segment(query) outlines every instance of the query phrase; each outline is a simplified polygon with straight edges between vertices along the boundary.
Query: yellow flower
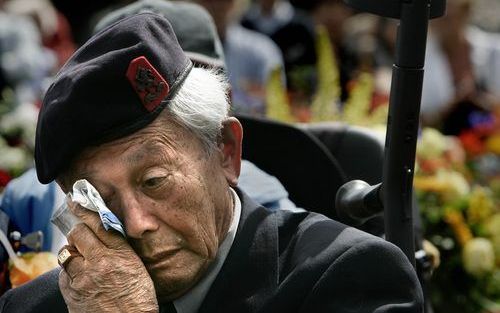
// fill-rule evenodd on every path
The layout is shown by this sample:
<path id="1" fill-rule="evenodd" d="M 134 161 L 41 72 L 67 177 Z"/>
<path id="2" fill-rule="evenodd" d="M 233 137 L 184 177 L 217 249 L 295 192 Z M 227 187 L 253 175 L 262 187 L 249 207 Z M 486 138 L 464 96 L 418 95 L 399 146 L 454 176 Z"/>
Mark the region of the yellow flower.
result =
<path id="1" fill-rule="evenodd" d="M 475 238 L 467 242 L 462 252 L 462 259 L 464 266 L 465 270 L 470 274 L 477 277 L 487 274 L 493 271 L 495 266 L 495 260 L 493 248 L 492 243 L 488 239 L 484 238 Z"/>
<path id="2" fill-rule="evenodd" d="M 463 217 L 461 213 L 452 209 L 446 209 L 444 219 L 449 224 L 452 229 L 457 240 L 461 246 L 464 246 L 473 238 L 471 230 L 465 222 Z"/>
<path id="3" fill-rule="evenodd" d="M 343 120 L 349 124 L 362 125 L 369 125 L 370 121 L 369 114 L 374 85 L 374 81 L 371 74 L 364 72 L 359 75 L 359 76 L 353 88 L 350 93 L 343 110 Z"/>
<path id="4" fill-rule="evenodd" d="M 437 158 L 442 156 L 445 151 L 447 147 L 447 141 L 445 136 L 441 134 L 438 130 L 431 128 L 424 128 L 421 136 L 417 144 L 417 155 L 422 158 L 427 159 Z"/>
<path id="5" fill-rule="evenodd" d="M 413 182 L 415 189 L 422 191 L 438 193 L 445 193 L 448 188 L 448 183 L 439 179 L 438 179 L 437 175 L 434 175 L 430 176 L 415 176 L 414 178 L 414 182 Z"/>
<path id="6" fill-rule="evenodd" d="M 336 106 L 340 98 L 340 75 L 334 51 L 327 30 L 324 26 L 320 25 L 316 28 L 317 69 L 318 77 L 318 87 L 313 99 L 311 108 L 313 121 L 325 121 L 338 120 L 338 110 Z"/>
<path id="7" fill-rule="evenodd" d="M 498 268 L 499 267 L 500 269 L 500 236 L 496 236 L 498 237 L 493 237 L 491 240 L 493 246 L 495 257 L 495 262 Z"/>
<path id="8" fill-rule="evenodd" d="M 485 143 L 488 150 L 498 155 L 500 155 L 500 134 L 494 134 L 486 140 L 486 143 Z"/>
<path id="9" fill-rule="evenodd" d="M 379 126 L 382 125 L 385 129 L 387 121 L 389 105 L 381 105 L 374 109 L 370 116 L 370 119 L 371 127 L 375 126 Z"/>
<path id="10" fill-rule="evenodd" d="M 463 175 L 459 172 L 448 170 L 438 170 L 438 172 L 431 176 L 416 176 L 414 179 L 414 187 L 419 190 L 438 193 L 444 201 L 448 201 L 468 195 L 470 188 L 469 184 Z"/>
<path id="11" fill-rule="evenodd" d="M 450 171 L 440 170 L 437 172 L 437 176 L 440 181 L 447 182 L 448 184 L 447 192 L 447 196 L 452 199 L 457 197 L 461 197 L 466 195 L 470 192 L 470 188 L 469 184 L 465 178 L 461 173 L 454 171 Z"/>
<path id="12" fill-rule="evenodd" d="M 490 216 L 493 211 L 494 207 L 493 199 L 491 198 L 491 194 L 489 193 L 487 188 L 478 186 L 474 187 L 470 196 L 469 203 L 467 210 L 467 218 L 470 223 L 478 223 L 484 220 Z"/>
<path id="13" fill-rule="evenodd" d="M 490 217 L 486 223 L 485 227 L 491 239 L 494 248 L 496 263 L 500 268 L 500 213 L 497 213 Z"/>
<path id="14" fill-rule="evenodd" d="M 496 213 L 490 217 L 486 223 L 486 228 L 489 234 L 493 237 L 499 237 L 500 239 L 500 213 Z"/>
<path id="15" fill-rule="evenodd" d="M 266 84 L 266 115 L 268 118 L 278 120 L 284 122 L 294 122 L 294 119 L 290 111 L 290 107 L 288 101 L 285 88 L 282 79 L 282 71 L 281 67 L 276 67 L 271 73 Z"/>

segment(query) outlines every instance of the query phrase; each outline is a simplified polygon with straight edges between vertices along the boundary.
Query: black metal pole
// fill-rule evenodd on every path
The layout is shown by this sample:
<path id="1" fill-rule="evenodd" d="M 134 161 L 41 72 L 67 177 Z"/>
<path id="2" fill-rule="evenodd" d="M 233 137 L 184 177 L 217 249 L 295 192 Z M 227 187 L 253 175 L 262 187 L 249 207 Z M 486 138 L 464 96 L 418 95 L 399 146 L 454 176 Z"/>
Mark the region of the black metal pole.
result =
<path id="1" fill-rule="evenodd" d="M 415 268 L 415 246 L 413 229 L 413 207 L 412 203 L 413 180 L 416 146 L 418 133 L 421 95 L 422 89 L 427 32 L 429 19 L 442 16 L 445 12 L 446 0 L 343 0 L 350 6 L 356 9 L 391 18 L 400 19 L 397 35 L 395 59 L 393 70 L 384 158 L 383 179 L 381 188 L 385 220 L 385 229 L 386 239 L 400 247 Z M 358 196 L 366 194 L 365 190 L 361 190 Z"/>
<path id="2" fill-rule="evenodd" d="M 400 247 L 415 267 L 415 255 L 412 213 L 414 209 L 412 203 L 413 180 L 416 146 L 418 133 L 421 95 L 423 79 L 426 42 L 430 5 L 427 0 L 415 0 L 401 3 L 401 11 L 396 46 L 395 62 L 393 69 L 387 128 L 383 175 L 383 199 L 385 211 L 385 229 L 386 239 Z"/>

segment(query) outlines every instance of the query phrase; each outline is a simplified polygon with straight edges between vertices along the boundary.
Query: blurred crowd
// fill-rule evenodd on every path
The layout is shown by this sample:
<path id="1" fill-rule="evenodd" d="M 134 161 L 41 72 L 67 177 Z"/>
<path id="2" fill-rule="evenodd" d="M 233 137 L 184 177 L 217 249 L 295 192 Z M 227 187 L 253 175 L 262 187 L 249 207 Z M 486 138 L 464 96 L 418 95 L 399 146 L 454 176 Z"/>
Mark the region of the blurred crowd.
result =
<path id="1" fill-rule="evenodd" d="M 266 116 L 271 105 L 287 105 L 295 121 L 308 122 L 318 118 L 311 108 L 317 98 L 341 112 L 363 74 L 369 73 L 373 79 L 370 112 L 379 106 L 387 104 L 390 90 L 391 69 L 396 41 L 397 21 L 351 10 L 340 0 L 213 0 L 192 0 L 207 9 L 213 18 L 219 34 L 231 84 L 234 111 Z M 497 109 L 500 95 L 500 43 L 491 23 L 478 23 L 482 13 L 486 20 L 490 13 L 485 0 L 450 0 L 447 5 L 447 15 L 431 22 L 428 37 L 424 84 L 421 109 L 423 126 L 432 125 L 455 135 L 470 122 L 468 118 L 471 112 L 482 113 Z M 71 5 L 59 0 L 2 0 L 1 5 L 0 55 L 2 102 L 29 103 L 38 104 L 51 78 L 76 48 L 90 37 L 91 31 L 101 16 L 110 11 L 134 1 L 80 2 Z M 284 97 L 279 104 L 269 93 L 274 77 L 278 78 Z"/>
<path id="2" fill-rule="evenodd" d="M 234 110 L 262 116 L 266 115 L 269 99 L 266 95 L 272 73 L 278 70 L 286 100 L 296 120 L 306 122 L 314 118 L 310 111 L 311 103 L 323 92 L 320 87 L 329 78 L 321 73 L 325 64 L 332 65 L 330 81 L 338 86 L 329 86 L 339 91 L 329 93 L 328 105 L 336 105 L 340 111 L 363 72 L 371 73 L 375 79 L 371 108 L 387 103 L 390 86 L 390 75 L 396 37 L 397 21 L 354 11 L 339 0 L 253 0 L 193 0 L 207 9 L 213 18 L 222 42 L 232 90 Z M 500 92 L 500 68 L 498 35 L 490 31 L 486 32 L 470 21 L 481 21 L 474 7 L 476 1 L 486 17 L 489 13 L 488 7 L 480 0 L 450 0 L 446 16 L 431 22 L 427 47 L 426 70 L 422 101 L 422 123 L 443 128 L 446 132 L 457 133 L 466 121 L 457 121 L 455 115 L 471 111 L 481 112 L 496 109 Z M 55 0 L 3 0 L 1 4 L 1 90 L 13 90 L 16 103 L 38 103 L 51 77 L 78 46 L 84 43 L 100 16 L 132 1 L 90 2 L 70 4 Z M 330 54 L 325 62 L 323 33 L 331 49 Z"/>

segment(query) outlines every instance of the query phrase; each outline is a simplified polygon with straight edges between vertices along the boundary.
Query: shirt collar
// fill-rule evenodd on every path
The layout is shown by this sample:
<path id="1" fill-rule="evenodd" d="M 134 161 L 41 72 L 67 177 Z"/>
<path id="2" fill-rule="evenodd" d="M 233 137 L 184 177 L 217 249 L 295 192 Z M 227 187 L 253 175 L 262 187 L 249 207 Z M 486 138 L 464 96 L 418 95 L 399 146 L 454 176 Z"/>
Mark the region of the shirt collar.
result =
<path id="1" fill-rule="evenodd" d="M 193 313 L 197 312 L 210 288 L 213 282 L 217 276 L 226 258 L 233 243 L 239 223 L 241 212 L 241 202 L 236 192 L 231 188 L 229 188 L 232 194 L 234 211 L 233 212 L 233 218 L 226 237 L 220 246 L 218 250 L 216 258 L 209 268 L 206 274 L 197 285 L 181 297 L 173 301 L 177 313 Z"/>

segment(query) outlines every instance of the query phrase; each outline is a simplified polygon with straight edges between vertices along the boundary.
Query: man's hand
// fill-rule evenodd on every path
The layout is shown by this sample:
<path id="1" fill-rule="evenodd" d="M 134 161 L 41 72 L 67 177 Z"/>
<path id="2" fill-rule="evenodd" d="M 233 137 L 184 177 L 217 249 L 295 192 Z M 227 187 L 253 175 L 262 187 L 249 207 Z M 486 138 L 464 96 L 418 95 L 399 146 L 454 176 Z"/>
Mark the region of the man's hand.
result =
<path id="1" fill-rule="evenodd" d="M 64 263 L 64 269 L 60 271 L 59 284 L 62 294 L 70 312 L 158 312 L 158 305 L 152 280 L 140 259 L 127 242 L 119 233 L 112 231 L 107 232 L 102 225 L 98 214 L 82 208 L 78 204 L 70 202 L 68 204 L 75 215 L 82 219 L 83 223 L 77 224 L 68 235 L 69 245 L 65 247 L 72 252 L 73 257 Z"/>

